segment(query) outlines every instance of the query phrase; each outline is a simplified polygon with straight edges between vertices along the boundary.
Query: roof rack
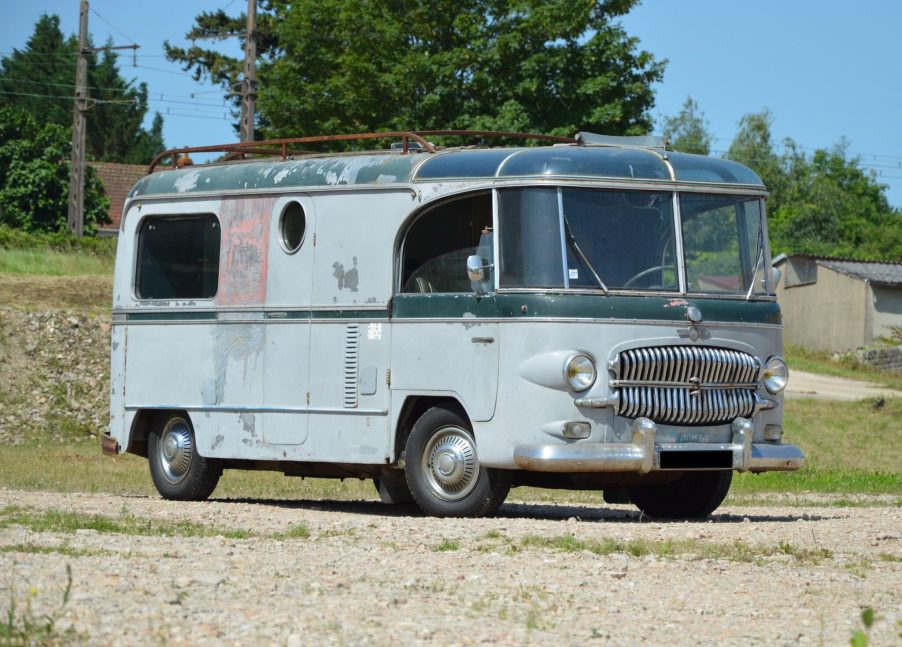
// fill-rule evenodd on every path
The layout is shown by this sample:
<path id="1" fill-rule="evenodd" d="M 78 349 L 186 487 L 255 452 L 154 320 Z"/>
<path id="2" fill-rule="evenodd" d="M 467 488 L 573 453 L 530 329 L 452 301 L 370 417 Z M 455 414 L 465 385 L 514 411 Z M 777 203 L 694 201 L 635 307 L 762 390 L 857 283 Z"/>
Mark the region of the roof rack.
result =
<path id="1" fill-rule="evenodd" d="M 160 162 L 170 157 L 172 169 L 178 167 L 179 156 L 194 153 L 225 153 L 225 161 L 243 159 L 248 155 L 257 155 L 278 156 L 282 161 L 292 156 L 317 154 L 311 151 L 291 147 L 299 144 L 401 138 L 401 155 L 413 152 L 435 153 L 439 148 L 424 138 L 432 136 L 451 136 L 489 138 L 530 139 L 560 143 L 578 143 L 576 138 L 540 134 L 497 131 L 463 130 L 424 130 L 422 131 L 398 131 L 346 134 L 277 139 L 206 146 L 176 148 L 167 150 L 157 155 L 149 164 L 148 173 L 153 173 Z"/>

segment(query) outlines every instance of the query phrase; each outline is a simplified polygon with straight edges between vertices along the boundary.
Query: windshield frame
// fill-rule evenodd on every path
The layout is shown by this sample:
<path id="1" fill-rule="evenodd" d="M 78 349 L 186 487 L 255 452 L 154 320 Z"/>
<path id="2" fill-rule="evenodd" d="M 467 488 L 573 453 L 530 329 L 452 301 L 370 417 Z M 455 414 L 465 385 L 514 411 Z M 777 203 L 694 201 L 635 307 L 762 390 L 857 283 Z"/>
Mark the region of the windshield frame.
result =
<path id="1" fill-rule="evenodd" d="M 580 189 L 620 191 L 668 192 L 670 196 L 674 236 L 674 252 L 677 271 L 677 288 L 668 290 L 639 289 L 605 286 L 570 286 L 568 281 L 557 287 L 501 286 L 504 269 L 500 267 L 494 273 L 494 292 L 503 293 L 556 293 L 669 297 L 717 299 L 739 301 L 776 301 L 776 287 L 772 279 L 771 247 L 768 233 L 766 207 L 766 192 L 745 187 L 728 187 L 695 183 L 676 183 L 622 182 L 601 184 L 584 182 L 519 182 L 496 183 L 493 189 L 493 215 L 495 235 L 493 242 L 493 254 L 496 262 L 500 259 L 503 222 L 500 211 L 500 194 L 505 190 L 515 188 L 551 188 L 560 189 Z M 717 292 L 689 291 L 683 235 L 683 224 L 679 197 L 687 194 L 700 195 L 727 196 L 758 201 L 761 215 L 760 234 L 763 238 L 763 259 L 761 272 L 763 276 L 764 288 L 762 292 L 755 293 L 752 287 L 734 292 Z M 564 225 L 560 224 L 560 248 L 565 251 L 568 247 Z M 599 276 L 604 281 L 603 271 Z M 563 281 L 568 274 L 564 272 Z"/>

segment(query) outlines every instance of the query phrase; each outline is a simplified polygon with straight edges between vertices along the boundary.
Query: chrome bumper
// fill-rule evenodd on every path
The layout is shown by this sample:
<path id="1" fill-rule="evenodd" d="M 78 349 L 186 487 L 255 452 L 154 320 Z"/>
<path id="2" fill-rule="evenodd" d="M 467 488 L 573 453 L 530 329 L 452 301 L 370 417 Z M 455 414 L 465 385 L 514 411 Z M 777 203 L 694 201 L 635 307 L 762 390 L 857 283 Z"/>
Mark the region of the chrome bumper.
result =
<path id="1" fill-rule="evenodd" d="M 762 443 L 752 443 L 754 425 L 749 419 L 737 418 L 733 423 L 732 442 L 727 444 L 682 443 L 678 444 L 655 444 L 657 425 L 648 418 L 638 418 L 632 425 L 633 443 L 576 443 L 545 445 L 519 445 L 514 448 L 514 460 L 521 469 L 545 472 L 638 472 L 642 474 L 667 469 L 694 469 L 690 467 L 662 467 L 662 453 L 674 456 L 687 452 L 698 452 L 699 457 L 707 452 L 731 453 L 731 465 L 724 465 L 721 469 L 734 469 L 741 472 L 788 471 L 800 469 L 805 459 L 800 449 L 794 445 Z"/>

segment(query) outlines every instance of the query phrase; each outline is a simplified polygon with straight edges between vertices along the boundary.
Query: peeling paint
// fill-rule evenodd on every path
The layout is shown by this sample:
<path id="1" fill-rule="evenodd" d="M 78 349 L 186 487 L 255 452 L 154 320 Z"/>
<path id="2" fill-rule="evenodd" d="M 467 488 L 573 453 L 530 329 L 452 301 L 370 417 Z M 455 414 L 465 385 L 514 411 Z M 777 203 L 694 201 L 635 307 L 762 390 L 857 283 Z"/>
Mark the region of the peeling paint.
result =
<path id="1" fill-rule="evenodd" d="M 183 193 L 196 188 L 199 179 L 201 175 L 200 171 L 192 171 L 176 179 L 174 185 L 176 192 Z"/>
<path id="2" fill-rule="evenodd" d="M 264 329 L 261 324 L 246 325 L 215 326 L 211 328 L 214 345 L 213 361 L 214 365 L 214 404 L 222 404 L 224 400 L 229 365 L 231 362 L 242 363 L 242 376 L 246 381 L 249 366 L 256 370 L 258 360 L 264 347 Z"/>
<path id="3" fill-rule="evenodd" d="M 352 260 L 354 266 L 350 269 L 345 271 L 344 264 L 339 261 L 333 262 L 333 276 L 337 279 L 338 289 L 348 289 L 352 292 L 357 292 L 358 281 L 359 279 L 357 267 L 357 258 L 355 255 Z"/>
<path id="4" fill-rule="evenodd" d="M 219 449 L 222 445 L 225 437 L 221 434 L 215 436 L 215 438 L 211 448 L 213 450 Z"/>
<path id="5" fill-rule="evenodd" d="M 672 299 L 663 306 L 665 308 L 678 307 L 682 307 L 690 305 L 685 299 Z"/>
<path id="6" fill-rule="evenodd" d="M 257 436 L 255 428 L 255 415 L 248 413 L 243 413 L 238 415 L 242 425 L 244 432 L 249 434 L 251 437 L 256 438 Z"/>

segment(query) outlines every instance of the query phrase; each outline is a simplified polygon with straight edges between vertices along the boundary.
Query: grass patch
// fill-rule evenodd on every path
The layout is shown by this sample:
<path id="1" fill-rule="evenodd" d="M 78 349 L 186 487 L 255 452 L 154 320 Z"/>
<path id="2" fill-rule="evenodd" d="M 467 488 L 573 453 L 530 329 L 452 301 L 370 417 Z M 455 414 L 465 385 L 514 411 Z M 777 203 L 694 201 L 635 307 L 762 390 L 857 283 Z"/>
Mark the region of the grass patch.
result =
<path id="1" fill-rule="evenodd" d="M 309 538 L 311 533 L 305 524 L 298 524 L 291 527 L 287 530 L 272 537 L 276 539 L 294 539 Z"/>
<path id="2" fill-rule="evenodd" d="M 456 551 L 460 549 L 460 543 L 455 540 L 444 539 L 441 543 L 436 546 L 432 548 L 433 552 L 449 552 Z"/>
<path id="3" fill-rule="evenodd" d="M 790 382 L 792 378 L 792 370 L 797 369 L 802 371 L 845 378 L 875 382 L 890 388 L 902 390 L 902 374 L 885 372 L 857 361 L 849 356 L 842 356 L 842 359 L 836 359 L 830 353 L 808 349 L 803 347 L 787 345 L 784 353 L 787 363 L 790 368 Z"/>
<path id="4" fill-rule="evenodd" d="M 0 445 L 0 487 L 22 490 L 69 492 L 100 492 L 121 495 L 137 495 L 158 496 L 150 477 L 147 459 L 132 455 L 109 457 L 102 455 L 96 443 L 56 445 L 32 443 L 13 447 Z M 239 498 L 297 500 L 376 500 L 377 494 L 372 482 L 367 480 L 304 479 L 285 476 L 279 472 L 226 470 L 211 498 Z"/>
<path id="5" fill-rule="evenodd" d="M 737 496 L 778 492 L 799 494 L 814 492 L 828 494 L 902 494 L 902 473 L 820 469 L 806 467 L 796 473 L 774 472 L 755 474 L 735 474 L 730 491 L 731 496 Z"/>
<path id="6" fill-rule="evenodd" d="M 112 275 L 114 262 L 112 257 L 101 257 L 89 254 L 74 252 L 64 252 L 52 250 L 42 250 L 0 249 L 0 272 L 14 274 L 53 276 Z"/>
<path id="7" fill-rule="evenodd" d="M 79 530 L 92 530 L 104 534 L 117 534 L 151 536 L 203 537 L 220 536 L 235 539 L 243 539 L 256 535 L 248 531 L 231 529 L 222 529 L 186 521 L 163 521 L 141 518 L 126 514 L 116 518 L 99 515 L 91 515 L 55 510 L 35 511 L 16 506 L 6 506 L 0 510 L 0 527 L 19 525 L 35 532 L 73 533 Z"/>
<path id="8" fill-rule="evenodd" d="M 0 546 L 0 553 L 52 554 L 57 554 L 72 557 L 85 557 L 114 555 L 114 552 L 92 549 L 84 549 L 72 547 L 67 544 L 59 546 L 52 546 L 40 545 L 32 543 L 21 543 L 17 544 L 7 545 Z"/>
<path id="9" fill-rule="evenodd" d="M 571 535 L 563 535 L 552 537 L 533 535 L 527 535 L 520 541 L 520 547 L 524 549 L 532 548 L 558 550 L 564 552 L 588 552 L 598 555 L 625 554 L 635 557 L 653 556 L 663 558 L 713 559 L 740 562 L 754 562 L 766 558 L 778 556 L 788 556 L 800 563 L 814 563 L 833 556 L 831 551 L 824 549 L 809 549 L 782 542 L 775 546 L 754 546 L 744 542 L 722 543 L 704 542 L 690 539 L 657 541 L 646 539 L 621 540 L 612 538 L 592 539 L 581 539 Z"/>

